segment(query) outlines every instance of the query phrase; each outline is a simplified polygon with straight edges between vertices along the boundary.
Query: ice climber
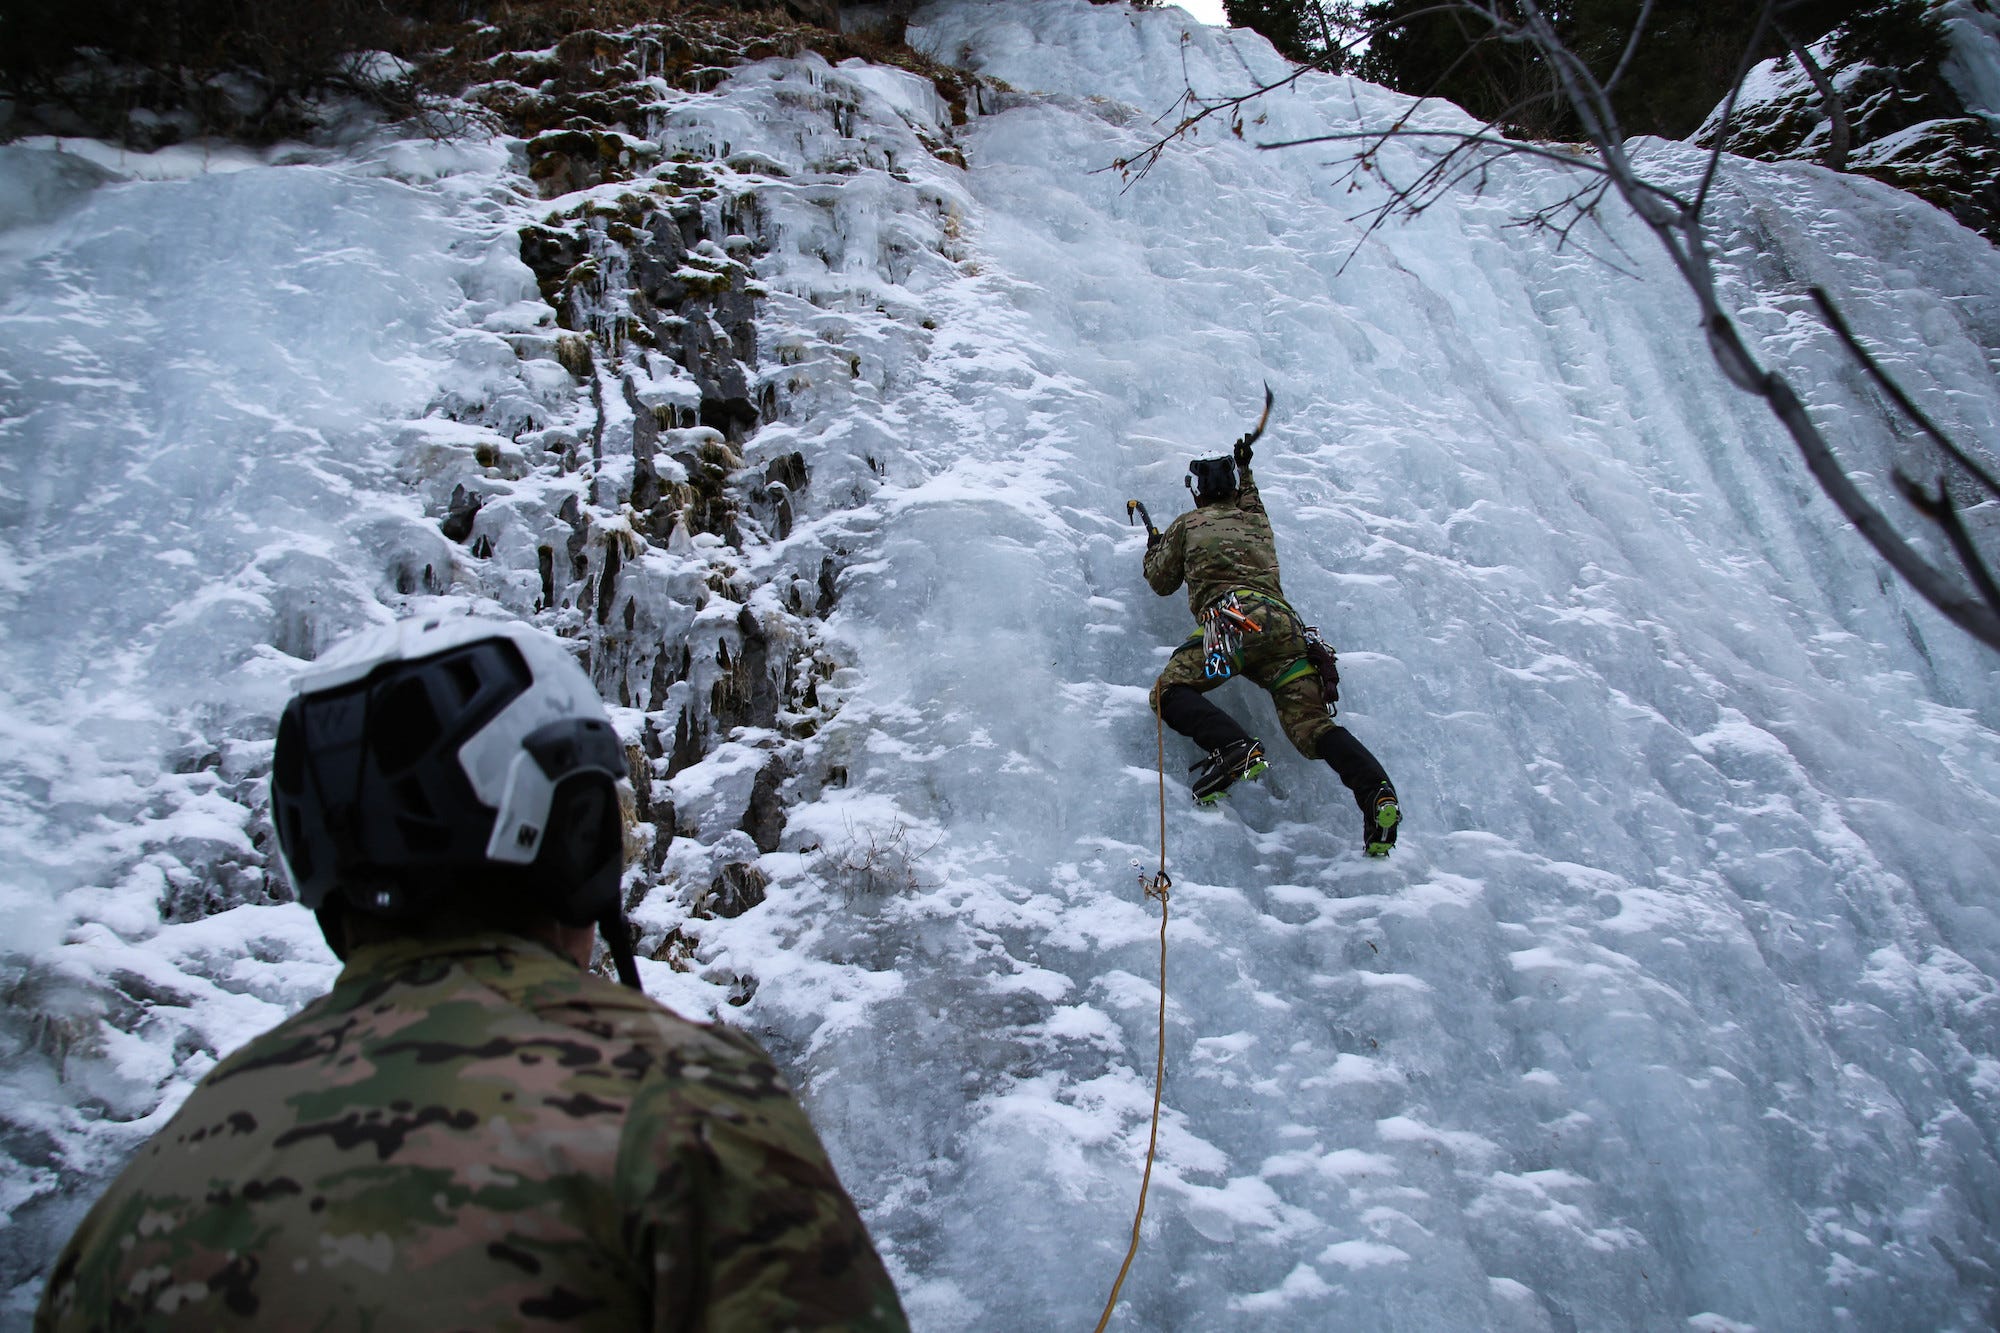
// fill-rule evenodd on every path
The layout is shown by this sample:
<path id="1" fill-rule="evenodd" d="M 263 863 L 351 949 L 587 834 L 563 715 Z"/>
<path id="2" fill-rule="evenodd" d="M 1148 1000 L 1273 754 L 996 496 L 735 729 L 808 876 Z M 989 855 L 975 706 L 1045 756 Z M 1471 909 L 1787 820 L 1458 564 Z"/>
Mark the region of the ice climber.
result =
<path id="1" fill-rule="evenodd" d="M 464 618 L 406 622 L 360 636 L 305 675 L 281 719 L 274 758 L 273 815 L 288 876 L 345 966 L 330 993 L 216 1065 L 89 1213 L 54 1267 L 34 1323 L 37 1330 L 505 1330 L 782 1329 L 906 1330 L 896 1291 L 814 1131 L 770 1058 L 744 1035 L 683 1019 L 640 993 L 620 910 L 622 750 L 589 680 L 553 638 L 516 624 Z M 586 970 L 598 926 L 628 987 Z"/>
<path id="2" fill-rule="evenodd" d="M 1197 504 L 1159 532 L 1149 522 L 1143 574 L 1155 593 L 1168 597 L 1184 584 L 1199 627 L 1171 656 L 1151 692 L 1151 705 L 1167 725 L 1208 752 L 1194 768 L 1193 793 L 1198 803 L 1212 803 L 1237 781 L 1257 777 L 1267 766 L 1262 744 L 1204 695 L 1233 676 L 1244 675 L 1271 695 L 1287 738 L 1305 757 L 1325 759 L 1352 793 L 1361 809 L 1364 851 L 1371 856 L 1387 856 L 1395 843 L 1401 814 L 1394 788 L 1373 753 L 1330 716 L 1339 685 L 1334 653 L 1288 604 L 1281 587 L 1274 535 L 1251 472 L 1252 446 L 1264 427 L 1260 424 L 1234 444 L 1232 455 L 1192 461 L 1186 482 Z"/>

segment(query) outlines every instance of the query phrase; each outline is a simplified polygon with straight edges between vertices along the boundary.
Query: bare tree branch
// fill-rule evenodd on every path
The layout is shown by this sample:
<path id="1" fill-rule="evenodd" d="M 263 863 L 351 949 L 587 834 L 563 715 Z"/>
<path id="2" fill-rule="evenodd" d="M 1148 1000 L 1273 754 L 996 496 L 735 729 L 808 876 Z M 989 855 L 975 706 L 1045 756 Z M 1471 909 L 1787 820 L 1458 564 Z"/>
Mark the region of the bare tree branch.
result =
<path id="1" fill-rule="evenodd" d="M 1976 461 L 1955 445 L 1885 372 L 1878 361 L 1859 340 L 1844 317 L 1823 288 L 1814 286 L 1810 291 L 1826 322 L 1841 339 L 1855 358 L 1898 407 L 1949 456 L 1976 479 L 1995 499 L 2000 499 L 2000 483 Z"/>
<path id="2" fill-rule="evenodd" d="M 1800 400 L 1787 383 L 1775 374 L 1758 371 L 1727 320 L 1710 330 L 1712 347 L 1720 335 L 1734 344 L 1738 371 L 1754 374 L 1755 383 L 1745 385 L 1732 373 L 1731 380 L 1763 397 L 1793 437 L 1807 465 L 1828 498 L 1898 573 L 1950 620 L 1989 646 L 2000 649 L 2000 599 L 1974 600 L 1914 550 L 1888 520 L 1866 498 L 1841 466 Z M 1971 546 L 1968 536 L 1959 551 L 1962 562 Z M 1974 552 L 1970 571 L 1984 572 Z M 1956 524 L 1955 512 L 1946 533 Z M 1727 374 L 1730 362 L 1723 362 Z"/>
<path id="3" fill-rule="evenodd" d="M 1341 132 L 1290 140 L 1259 142 L 1256 146 L 1267 151 L 1329 143 L 1359 141 L 1385 142 L 1392 139 L 1404 140 L 1443 139 L 1453 141 L 1459 148 L 1486 147 L 1496 150 L 1495 156 L 1528 156 L 1556 162 L 1570 169 L 1610 177 L 1609 170 L 1573 151 L 1518 141 L 1485 131 L 1399 129 Z"/>
<path id="4" fill-rule="evenodd" d="M 1300 65 L 1287 76 L 1239 94 L 1210 98 L 1197 94 L 1191 85 L 1155 123 L 1164 120 L 1178 109 L 1197 105 L 1202 109 L 1191 115 L 1183 113 L 1174 128 L 1129 156 L 1112 162 L 1111 168 L 1125 174 L 1136 163 L 1142 164 L 1126 181 L 1127 188 L 1150 172 L 1166 149 L 1214 116 L 1235 112 L 1270 93 L 1286 88 L 1309 74 L 1321 72 L 1315 65 Z M 1457 12 L 1463 0 L 1444 0 L 1391 21 L 1373 26 L 1335 49 L 1342 59 L 1382 33 L 1419 17 Z M 1419 98 L 1411 113 L 1430 99 Z"/>
<path id="5" fill-rule="evenodd" d="M 1828 117 L 1829 135 L 1824 165 L 1839 173 L 1847 170 L 1851 139 L 1851 129 L 1843 98 L 1833 82 L 1812 54 L 1810 48 L 1783 25 L 1774 23 L 1773 30 L 1785 44 L 1819 95 Z"/>
<path id="6" fill-rule="evenodd" d="M 1696 195 L 1696 212 L 1700 213 L 1718 171 L 1722 155 L 1730 137 L 1736 102 L 1746 79 L 1756 63 L 1756 52 L 1762 44 L 1763 35 L 1772 18 L 1773 0 L 1764 0 L 1750 38 L 1745 45 L 1735 77 L 1732 81 L 1701 186 Z"/>
<path id="7" fill-rule="evenodd" d="M 1830 446 L 1787 381 L 1756 364 L 1721 304 L 1702 227 L 1702 212 L 1719 163 L 1719 152 L 1712 155 L 1692 209 L 1673 210 L 1646 189 L 1615 134 L 1608 96 L 1584 64 L 1563 46 L 1535 0 L 1519 0 L 1530 35 L 1549 59 L 1626 202 L 1657 235 L 1697 299 L 1717 363 L 1734 384 L 1763 398 L 1791 436 L 1824 492 L 1885 560 L 1942 613 L 1986 644 L 2000 650 L 2000 599 L 1974 600 L 1918 553 L 1865 497 L 1840 466 Z M 1770 17 L 1771 1 L 1766 0 L 1744 57 L 1739 87 Z M 1962 546 L 1954 542 L 1966 575 L 1977 585 L 1985 571 L 1976 556 L 1968 563 L 1969 535 Z"/>
<path id="8" fill-rule="evenodd" d="M 1942 478 L 1938 483 L 1935 496 L 1925 492 L 1921 486 L 1905 474 L 1898 472 L 1897 482 L 1913 505 L 1943 528 L 1971 578 L 1989 605 L 2000 606 L 2000 589 L 1965 525 Z"/>

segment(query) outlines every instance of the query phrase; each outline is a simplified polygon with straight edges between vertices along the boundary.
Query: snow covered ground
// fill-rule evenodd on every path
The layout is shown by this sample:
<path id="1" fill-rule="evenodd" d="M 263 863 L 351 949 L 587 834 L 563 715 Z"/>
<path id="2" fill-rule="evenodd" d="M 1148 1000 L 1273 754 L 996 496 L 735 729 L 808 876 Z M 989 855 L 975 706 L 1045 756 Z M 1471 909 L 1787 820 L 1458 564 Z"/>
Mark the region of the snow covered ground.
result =
<path id="1" fill-rule="evenodd" d="M 1382 123 L 1403 100 L 1348 80 L 1310 79 L 1182 146 L 1129 188 L 1117 172 L 1183 90 L 1238 91 L 1282 69 L 1261 39 L 1114 5 L 941 0 L 918 11 L 912 43 L 995 79 L 966 126 L 914 75 L 807 59 L 748 66 L 710 94 L 659 93 L 667 149 L 714 140 L 763 220 L 758 369 L 789 407 L 748 441 L 752 467 L 797 449 L 815 470 L 791 532 L 743 556 L 754 575 L 841 552 L 840 600 L 824 628 L 831 720 L 806 742 L 764 903 L 728 920 L 690 911 L 754 773 L 745 735 L 659 785 L 698 833 L 676 841 L 638 920 L 700 942 L 691 971 L 643 963 L 655 994 L 756 1031 L 790 1068 L 924 1328 L 1041 1329 L 1093 1321 L 1125 1250 L 1151 1109 L 1158 918 L 1133 867 L 1157 857 L 1156 738 L 1144 694 L 1188 614 L 1143 586 L 1127 497 L 1171 515 L 1186 459 L 1226 448 L 1272 384 L 1279 405 L 1257 459 L 1292 598 L 1342 650 L 1343 716 L 1398 779 L 1410 820 L 1392 861 L 1363 861 L 1346 792 L 1284 748 L 1268 705 L 1239 684 L 1215 696 L 1277 747 L 1269 775 L 1217 813 L 1187 803 L 1184 742 L 1167 738 L 1171 902 L 1167 1106 L 1145 1235 L 1114 1329 L 1980 1329 L 2000 1315 L 2000 760 L 1996 662 L 1891 580 L 1822 498 L 1775 423 L 1719 377 L 1663 258 L 1625 221 L 1591 243 L 1618 267 L 1512 223 L 1570 188 L 1555 167 L 1525 162 L 1357 246 L 1378 181 L 1350 185 L 1337 147 L 1260 153 L 1253 144 Z M 502 145 L 366 142 L 335 152 L 137 159 L 43 143 L 0 149 L 1 906 L 7 925 L 0 1251 L 17 1321 L 87 1194 L 217 1056 L 323 987 L 334 967 L 303 911 L 266 900 L 258 787 L 287 673 L 345 629 L 428 598 L 532 615 L 518 576 L 437 533 L 441 472 L 468 415 L 551 427 L 581 419 L 589 392 L 530 346 L 551 332 L 513 231 L 542 213 Z M 1917 401 L 1988 459 L 2000 430 L 2000 255 L 1925 204 L 1811 167 L 1732 165 L 1716 198 L 1716 237 L 1736 308 L 1883 503 L 1900 432 L 1809 314 L 1806 286 L 1825 284 Z M 524 424 L 511 511 L 492 521 L 528 532 L 567 482 Z M 699 636 L 686 581 L 707 547 L 653 551 L 649 617 Z M 1649 167 L 1683 180 L 1699 159 L 1652 144 Z"/>

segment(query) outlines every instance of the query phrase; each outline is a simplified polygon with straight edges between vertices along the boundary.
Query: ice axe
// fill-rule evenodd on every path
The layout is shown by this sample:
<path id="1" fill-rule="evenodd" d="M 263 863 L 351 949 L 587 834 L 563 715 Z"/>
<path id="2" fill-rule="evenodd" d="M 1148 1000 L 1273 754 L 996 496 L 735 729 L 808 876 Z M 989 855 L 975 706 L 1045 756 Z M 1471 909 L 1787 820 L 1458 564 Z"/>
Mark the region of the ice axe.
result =
<path id="1" fill-rule="evenodd" d="M 1274 394 L 1266 380 L 1264 384 L 1265 395 L 1263 408 L 1259 418 L 1251 431 L 1234 443 L 1233 453 L 1238 466 L 1248 469 L 1250 449 L 1263 434 L 1274 405 Z M 1127 501 L 1128 525 L 1135 515 L 1145 524 L 1149 546 L 1160 538 L 1161 534 L 1155 527 L 1143 503 L 1135 498 Z"/>
<path id="2" fill-rule="evenodd" d="M 1161 534 L 1155 527 L 1144 504 L 1136 499 L 1127 499 L 1128 526 L 1135 516 L 1143 523 L 1147 533 L 1149 546 L 1160 539 Z"/>
<path id="3" fill-rule="evenodd" d="M 1247 468 L 1249 464 L 1249 455 L 1251 448 L 1264 432 L 1274 404 L 1274 395 L 1267 381 L 1264 381 L 1265 398 L 1262 412 L 1254 428 L 1234 444 L 1233 453 L 1239 467 Z"/>

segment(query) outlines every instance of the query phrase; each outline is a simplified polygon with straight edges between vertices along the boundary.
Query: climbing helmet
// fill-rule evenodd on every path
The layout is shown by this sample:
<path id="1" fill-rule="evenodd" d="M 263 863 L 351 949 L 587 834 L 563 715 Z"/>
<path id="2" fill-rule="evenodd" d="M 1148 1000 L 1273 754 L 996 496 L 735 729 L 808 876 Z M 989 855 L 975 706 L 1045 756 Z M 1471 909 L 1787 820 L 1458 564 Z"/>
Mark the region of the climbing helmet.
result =
<path id="1" fill-rule="evenodd" d="M 420 917 L 445 894 L 490 877 L 528 885 L 534 901 L 567 925 L 584 926 L 616 912 L 624 851 L 617 782 L 627 776 L 623 751 L 592 682 L 555 637 L 519 623 L 465 616 L 411 618 L 362 632 L 338 644 L 298 680 L 280 721 L 274 756 L 272 807 L 284 866 L 302 904 L 317 911 L 333 893 L 360 912 L 391 918 Z"/>

